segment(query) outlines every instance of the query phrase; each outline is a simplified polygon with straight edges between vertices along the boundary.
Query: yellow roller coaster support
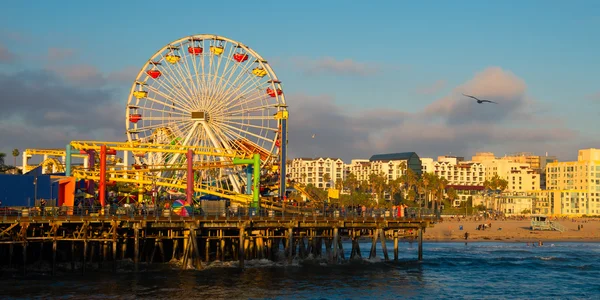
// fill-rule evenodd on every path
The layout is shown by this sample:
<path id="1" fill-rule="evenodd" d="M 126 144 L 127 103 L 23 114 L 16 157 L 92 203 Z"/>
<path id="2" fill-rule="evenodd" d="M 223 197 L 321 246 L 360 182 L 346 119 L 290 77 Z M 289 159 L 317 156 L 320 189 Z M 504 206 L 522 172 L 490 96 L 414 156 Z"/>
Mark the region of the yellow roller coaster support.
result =
<path id="1" fill-rule="evenodd" d="M 185 183 L 177 183 L 158 181 L 152 177 L 143 175 L 136 178 L 110 177 L 110 172 L 106 172 L 111 181 L 130 183 L 135 183 L 145 185 L 153 185 L 178 189 L 185 189 L 186 187 Z M 229 194 L 219 191 L 195 187 L 193 191 L 218 196 L 233 201 L 233 202 L 245 205 L 249 205 L 252 200 L 252 196 L 241 194 Z M 99 172 L 95 171 L 89 171 L 74 169 L 71 175 L 77 179 L 82 179 L 98 181 L 100 178 Z"/>

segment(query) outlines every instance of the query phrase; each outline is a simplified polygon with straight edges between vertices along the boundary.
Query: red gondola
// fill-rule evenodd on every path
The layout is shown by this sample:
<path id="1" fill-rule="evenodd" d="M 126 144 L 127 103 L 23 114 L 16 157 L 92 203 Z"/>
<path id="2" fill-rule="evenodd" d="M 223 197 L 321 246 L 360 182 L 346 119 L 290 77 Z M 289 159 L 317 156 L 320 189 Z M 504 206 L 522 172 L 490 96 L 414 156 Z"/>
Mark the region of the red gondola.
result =
<path id="1" fill-rule="evenodd" d="M 161 76 L 161 72 L 158 70 L 153 69 L 151 70 L 147 70 L 147 74 L 154 79 L 156 79 L 160 77 Z"/>
<path id="2" fill-rule="evenodd" d="M 278 88 L 276 91 L 270 88 L 266 88 L 268 89 L 266 91 L 268 95 L 272 97 L 276 97 L 276 95 L 282 95 L 282 90 Z"/>
<path id="3" fill-rule="evenodd" d="M 192 47 L 191 46 L 187 48 L 189 53 L 194 55 L 198 55 L 203 53 L 203 48 L 198 46 Z"/>
<path id="4" fill-rule="evenodd" d="M 233 56 L 234 60 L 235 60 L 240 63 L 245 61 L 248 60 L 248 55 L 243 53 L 235 53 Z"/>
<path id="5" fill-rule="evenodd" d="M 133 123 L 136 123 L 142 119 L 142 118 L 141 114 L 131 114 L 129 117 L 129 121 Z"/>

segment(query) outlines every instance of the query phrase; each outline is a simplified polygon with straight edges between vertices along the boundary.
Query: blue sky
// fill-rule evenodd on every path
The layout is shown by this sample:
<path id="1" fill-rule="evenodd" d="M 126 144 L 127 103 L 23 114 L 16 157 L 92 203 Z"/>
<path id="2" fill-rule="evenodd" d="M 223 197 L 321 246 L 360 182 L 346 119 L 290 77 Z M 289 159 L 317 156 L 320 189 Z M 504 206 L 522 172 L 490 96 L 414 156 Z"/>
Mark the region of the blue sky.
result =
<path id="1" fill-rule="evenodd" d="M 232 38 L 250 46 L 270 61 L 284 84 L 292 119 L 309 120 L 313 106 L 303 106 L 305 110 L 294 112 L 294 104 L 330 101 L 336 116 L 329 117 L 333 123 L 337 116 L 359 128 L 362 116 L 371 111 L 394 111 L 411 114 L 411 126 L 432 130 L 423 120 L 429 107 L 455 101 L 467 82 L 491 67 L 497 67 L 524 82 L 526 90 L 509 96 L 535 102 L 535 109 L 528 107 L 526 118 L 540 118 L 532 123 L 518 125 L 508 117 L 495 124 L 486 123 L 496 138 L 471 147 L 471 139 L 479 138 L 484 132 L 461 137 L 458 131 L 465 130 L 447 125 L 457 145 L 449 146 L 448 139 L 438 146 L 430 141 L 413 146 L 425 156 L 441 155 L 458 151 L 467 156 L 476 151 L 510 152 L 515 151 L 553 152 L 565 158 L 572 158 L 579 147 L 600 147 L 594 136 L 600 126 L 598 119 L 600 106 L 600 1 L 374 1 L 370 3 L 343 1 L 175 1 L 12 1 L 3 5 L 0 21 L 0 46 L 18 59 L 0 64 L 0 70 L 6 74 L 47 68 L 48 48 L 55 48 L 70 54 L 70 58 L 60 64 L 88 65 L 107 75 L 140 68 L 153 53 L 171 41 L 190 34 L 212 33 Z M 363 136 L 362 144 L 371 144 L 371 149 L 362 146 L 341 154 L 333 153 L 340 145 L 305 145 L 316 141 L 305 140 L 311 131 L 328 131 L 319 127 L 301 128 L 304 124 L 290 122 L 299 129 L 290 128 L 290 152 L 297 156 L 341 156 L 346 159 L 356 156 L 368 157 L 375 152 L 411 151 L 408 140 L 414 135 L 397 136 L 397 144 L 379 140 L 390 132 L 366 133 L 362 130 L 340 133 L 339 136 Z M 510 144 L 497 141 L 498 131 L 505 127 L 541 128 L 547 125 L 544 119 L 559 127 L 534 135 L 549 135 L 548 139 L 530 143 L 524 138 Z M 128 82 L 116 87 L 112 97 L 125 107 Z M 557 142 L 570 132 L 578 136 L 564 145 Z M 492 92 L 485 94 L 485 86 L 480 88 L 484 96 L 496 96 Z M 563 135 L 552 138 L 553 132 L 564 130 Z M 314 66 L 319 71 L 307 70 L 306 66 Z M 326 121 L 321 120 L 322 127 L 330 127 Z M 435 115 L 447 121 L 447 116 Z M 493 74 L 487 80 L 496 80 Z"/>

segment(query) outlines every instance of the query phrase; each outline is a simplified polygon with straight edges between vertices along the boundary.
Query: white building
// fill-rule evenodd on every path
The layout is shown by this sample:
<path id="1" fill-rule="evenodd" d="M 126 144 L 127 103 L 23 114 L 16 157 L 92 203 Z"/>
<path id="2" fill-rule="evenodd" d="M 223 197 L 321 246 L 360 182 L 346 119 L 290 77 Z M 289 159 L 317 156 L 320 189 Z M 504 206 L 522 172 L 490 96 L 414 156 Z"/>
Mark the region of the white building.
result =
<path id="1" fill-rule="evenodd" d="M 344 180 L 345 166 L 344 162 L 338 158 L 329 158 L 296 158 L 292 160 L 290 165 L 288 165 L 288 175 L 290 180 L 306 185 L 311 184 L 319 188 L 324 188 L 333 187 L 338 180 Z M 324 181 L 325 174 L 329 174 L 329 183 Z"/>
<path id="2" fill-rule="evenodd" d="M 437 162 L 430 158 L 422 158 L 423 168 L 423 172 L 436 174 L 438 177 L 446 179 L 448 182 L 447 188 L 453 188 L 458 193 L 458 198 L 454 200 L 453 206 L 457 207 L 461 205 L 461 202 L 467 201 L 469 197 L 475 197 L 480 194 L 484 188 L 485 174 L 485 166 L 479 162 L 465 162 L 463 157 L 445 156 L 439 156 Z"/>

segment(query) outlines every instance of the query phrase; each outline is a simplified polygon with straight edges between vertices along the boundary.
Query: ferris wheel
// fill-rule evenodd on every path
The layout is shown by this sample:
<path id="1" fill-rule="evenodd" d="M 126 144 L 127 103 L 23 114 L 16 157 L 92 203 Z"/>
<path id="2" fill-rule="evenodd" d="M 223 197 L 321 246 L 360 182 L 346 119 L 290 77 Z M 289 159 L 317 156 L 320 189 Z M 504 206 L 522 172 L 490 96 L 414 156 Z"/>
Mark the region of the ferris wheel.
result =
<path id="1" fill-rule="evenodd" d="M 263 165 L 276 165 L 285 160 L 285 143 L 287 111 L 281 84 L 268 62 L 252 49 L 239 42 L 218 35 L 200 34 L 178 39 L 168 44 L 154 54 L 141 69 L 132 85 L 126 111 L 126 124 L 128 141 L 135 142 L 215 148 L 221 151 L 241 151 L 260 154 Z M 178 165 L 185 159 L 180 155 L 157 153 L 150 154 L 134 153 L 136 162 L 150 166 Z M 212 173 L 213 177 L 227 177 L 232 189 L 239 192 L 244 179 L 238 166 Z M 197 156 L 193 159 L 197 163 L 226 163 L 229 158 Z M 183 176 L 175 173 L 161 173 L 160 176 Z M 200 177 L 206 179 L 208 172 Z"/>

